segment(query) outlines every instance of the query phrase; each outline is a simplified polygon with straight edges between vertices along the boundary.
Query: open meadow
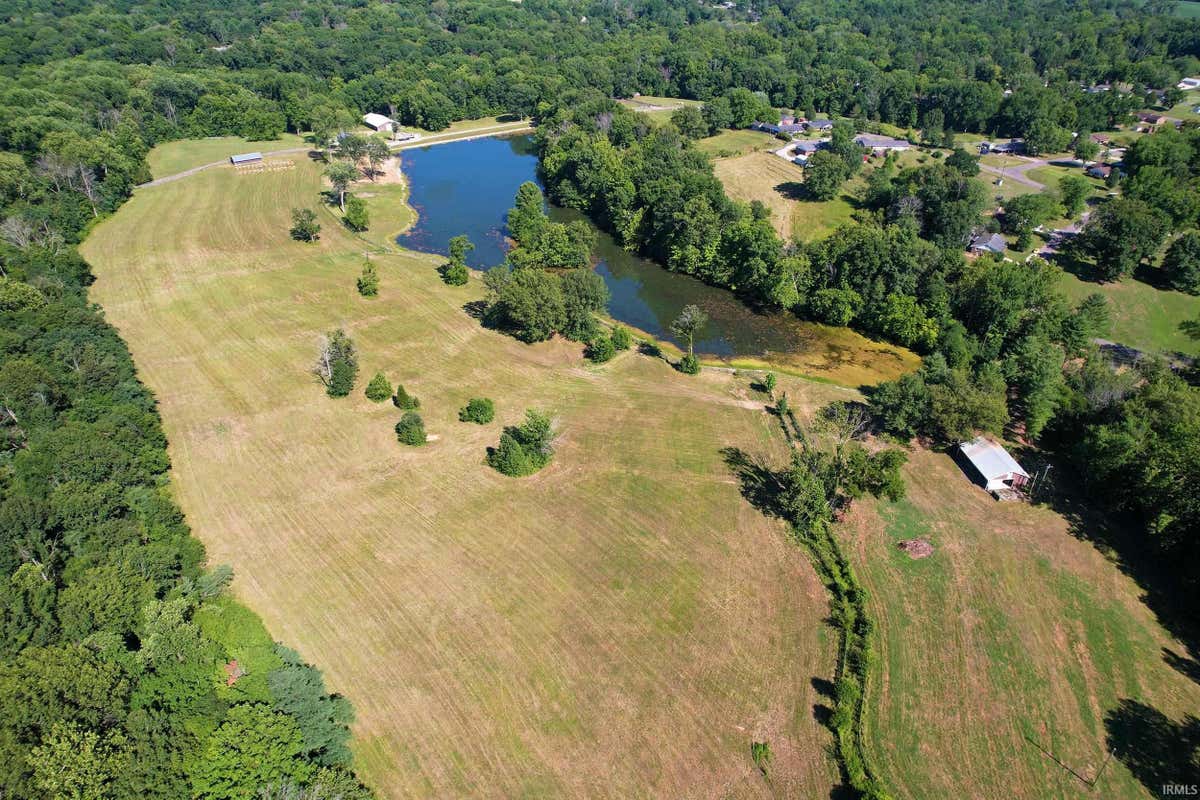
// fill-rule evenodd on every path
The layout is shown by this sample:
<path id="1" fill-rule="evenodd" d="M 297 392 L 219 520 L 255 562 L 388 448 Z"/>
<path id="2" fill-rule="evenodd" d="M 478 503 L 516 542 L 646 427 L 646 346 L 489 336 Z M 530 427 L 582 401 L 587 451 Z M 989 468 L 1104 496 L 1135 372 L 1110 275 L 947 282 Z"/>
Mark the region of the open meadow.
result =
<path id="1" fill-rule="evenodd" d="M 877 662 L 869 689 L 865 725 L 873 761 L 896 798 L 965 797 L 1000 800 L 1011 798 L 1159 797 L 1151 776 L 1171 775 L 1172 727 L 1200 707 L 1200 684 L 1186 648 L 1166 632 L 1142 600 L 1142 589 L 1097 548 L 1103 517 L 1076 514 L 1080 498 L 1047 496 L 1048 504 L 998 503 L 970 482 L 948 455 L 917 449 L 904 470 L 909 496 L 897 505 L 868 501 L 857 504 L 839 532 L 870 594 L 870 607 L 879 628 Z M 933 543 L 933 555 L 916 561 L 896 547 L 896 542 L 920 537 Z M 1083 782 L 1094 780 L 1103 768 L 1094 790 Z M 1118 754 L 1104 767 L 1109 749 Z"/>
<path id="2" fill-rule="evenodd" d="M 790 542 L 781 523 L 763 517 L 743 499 L 719 452 L 727 445 L 783 459 L 787 448 L 746 377 L 718 371 L 683 377 L 661 360 L 630 352 L 599 368 L 584 362 L 578 345 L 557 340 L 532 347 L 481 327 L 463 308 L 483 295 L 479 280 L 448 288 L 435 273 L 438 257 L 382 250 L 386 237 L 353 238 L 319 202 L 320 165 L 297 153 L 294 168 L 243 175 L 225 166 L 142 190 L 92 233 L 82 249 L 98 276 L 91 293 L 131 347 L 142 378 L 157 395 L 170 445 L 175 493 L 212 561 L 235 567 L 234 590 L 278 636 L 324 670 L 328 685 L 354 702 L 355 767 L 385 797 L 825 797 L 838 778 L 826 751 L 831 738 L 815 719 L 813 678 L 832 674 L 835 638 L 826 630 L 827 598 L 802 551 Z M 508 479 L 484 465 L 485 449 L 530 406 L 553 413 L 558 434 L 553 464 L 529 479 Z M 340 325 L 354 337 L 360 353 L 360 384 L 350 397 L 333 401 L 308 371 L 321 334 Z M 400 446 L 392 430 L 401 412 L 366 400 L 361 389 L 377 369 L 418 397 L 431 441 L 419 449 Z M 780 384 L 800 411 L 848 394 L 844 389 L 783 377 Z M 294 243 L 286 234 L 292 207 L 316 208 L 324 230 L 317 244 Z M 498 419 L 485 427 L 457 421 L 458 409 L 473 395 L 495 400 Z M 379 298 L 364 300 L 353 287 L 368 250 L 382 275 Z M 768 740 L 774 753 L 769 780 L 754 767 L 748 746 Z M 366 199 L 376 217 L 395 193 Z"/>
<path id="3" fill-rule="evenodd" d="M 1200 342 L 1187 336 L 1179 327 L 1180 322 L 1200 317 L 1200 297 L 1169 289 L 1156 287 L 1132 276 L 1113 282 L 1099 283 L 1065 272 L 1060 284 L 1069 299 L 1076 302 L 1093 293 L 1100 293 L 1109 301 L 1110 325 L 1107 338 L 1131 347 L 1159 353 L 1180 353 L 1191 356 L 1200 355 Z"/>

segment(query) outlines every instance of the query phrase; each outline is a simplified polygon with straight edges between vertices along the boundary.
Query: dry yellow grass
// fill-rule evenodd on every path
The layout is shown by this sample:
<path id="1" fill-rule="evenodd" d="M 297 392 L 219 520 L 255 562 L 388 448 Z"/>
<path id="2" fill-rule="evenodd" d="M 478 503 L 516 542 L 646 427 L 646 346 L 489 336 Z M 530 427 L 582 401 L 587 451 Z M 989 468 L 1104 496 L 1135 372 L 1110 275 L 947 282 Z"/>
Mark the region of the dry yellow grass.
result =
<path id="1" fill-rule="evenodd" d="M 727 444 L 783 458 L 783 446 L 745 379 L 718 372 L 682 377 L 660 361 L 627 352 L 599 369 L 582 361 L 579 346 L 558 341 L 530 347 L 480 327 L 461 308 L 481 294 L 478 280 L 463 288 L 445 287 L 434 274 L 438 258 L 406 253 L 375 255 L 383 283 L 377 300 L 359 298 L 353 283 L 371 243 L 349 236 L 325 210 L 322 241 L 310 246 L 287 239 L 290 208 L 319 205 L 320 168 L 301 156 L 292 170 L 247 176 L 218 167 L 176 182 L 141 190 L 82 247 L 98 278 L 92 294 L 130 345 L 141 376 L 158 396 L 171 447 L 175 492 L 213 562 L 235 567 L 235 593 L 264 617 L 272 633 L 324 669 L 329 685 L 354 701 L 356 766 L 384 797 L 826 797 L 837 776 L 827 757 L 828 734 L 814 721 L 812 677 L 830 675 L 833 655 L 822 626 L 828 608 L 823 590 L 779 523 L 765 519 L 744 502 L 718 451 Z M 507 479 L 484 465 L 484 449 L 529 406 L 553 412 L 559 433 L 554 463 L 529 479 Z M 360 390 L 344 400 L 330 400 L 307 372 L 320 333 L 338 325 L 352 333 L 361 352 Z M 398 445 L 391 429 L 400 412 L 365 400 L 361 386 L 378 369 L 419 397 L 431 443 L 415 450 Z M 457 409 L 474 395 L 496 400 L 497 422 L 483 427 L 457 422 Z M 844 390 L 783 378 L 794 406 L 847 395 Z M 769 740 L 776 757 L 767 783 L 748 757 L 751 740 Z"/>

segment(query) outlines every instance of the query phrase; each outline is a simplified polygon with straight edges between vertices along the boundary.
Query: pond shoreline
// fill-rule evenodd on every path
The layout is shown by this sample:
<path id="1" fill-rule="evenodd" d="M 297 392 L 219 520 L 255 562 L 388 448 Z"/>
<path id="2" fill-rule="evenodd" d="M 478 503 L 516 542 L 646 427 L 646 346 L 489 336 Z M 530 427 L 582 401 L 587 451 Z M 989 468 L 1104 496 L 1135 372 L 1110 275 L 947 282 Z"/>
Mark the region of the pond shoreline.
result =
<path id="1" fill-rule="evenodd" d="M 711 321 L 697 338 L 695 351 L 702 364 L 726 369 L 771 370 L 855 388 L 895 378 L 920 366 L 918 356 L 900 347 L 871 340 L 847 328 L 834 328 L 804 321 L 788 313 L 762 314 L 748 307 L 728 289 L 714 287 L 626 251 L 577 210 L 548 206 L 548 214 L 556 221 L 585 220 L 598 235 L 593 267 L 603 278 L 611 296 L 606 319 L 625 326 L 666 353 L 682 354 L 670 331 L 670 322 L 685 305 L 698 305 Z M 505 260 L 505 223 L 518 185 L 528 180 L 536 181 L 537 160 L 529 135 L 509 135 L 508 131 L 448 141 L 459 148 L 409 148 L 399 153 L 413 221 L 394 243 L 405 250 L 445 256 L 445 243 L 453 236 L 466 233 L 477 247 L 468 255 L 468 268 L 481 273 Z"/>

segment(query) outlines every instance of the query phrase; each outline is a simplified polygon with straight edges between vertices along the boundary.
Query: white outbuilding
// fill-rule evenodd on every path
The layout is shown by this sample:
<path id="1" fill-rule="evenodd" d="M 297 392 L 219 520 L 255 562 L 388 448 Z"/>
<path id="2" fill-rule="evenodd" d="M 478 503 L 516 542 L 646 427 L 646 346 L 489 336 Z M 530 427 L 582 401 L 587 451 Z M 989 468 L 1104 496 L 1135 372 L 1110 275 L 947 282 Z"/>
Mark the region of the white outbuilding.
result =
<path id="1" fill-rule="evenodd" d="M 362 117 L 364 124 L 376 131 L 381 131 L 391 133 L 397 129 L 397 125 L 395 121 L 381 114 L 371 112 L 366 114 Z"/>
<path id="2" fill-rule="evenodd" d="M 1001 445 L 980 435 L 973 440 L 959 444 L 959 452 L 962 458 L 977 475 L 976 480 L 981 483 L 986 490 L 1001 499 L 1029 483 L 1030 476 Z"/>

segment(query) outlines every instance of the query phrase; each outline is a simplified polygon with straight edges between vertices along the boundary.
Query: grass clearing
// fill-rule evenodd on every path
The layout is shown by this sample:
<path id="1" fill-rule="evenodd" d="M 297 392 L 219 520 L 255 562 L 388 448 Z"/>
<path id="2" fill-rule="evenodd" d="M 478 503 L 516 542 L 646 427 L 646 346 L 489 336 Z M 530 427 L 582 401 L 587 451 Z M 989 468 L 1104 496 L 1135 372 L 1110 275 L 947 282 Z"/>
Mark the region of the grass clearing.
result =
<path id="1" fill-rule="evenodd" d="M 869 593 L 871 611 L 878 623 L 878 663 L 867 694 L 867 737 L 875 764 L 896 798 L 965 797 L 1001 800 L 1012 798 L 1076 799 L 1093 793 L 1035 747 L 1033 740 L 1086 777 L 1094 776 L 1107 755 L 1105 718 L 1127 697 L 1148 704 L 1176 721 L 1200 705 L 1200 686 L 1166 664 L 1163 649 L 1187 651 L 1168 635 L 1142 601 L 1139 587 L 1090 543 L 1073 535 L 1067 519 L 1047 507 L 998 502 L 970 483 L 948 456 L 916 449 L 904 471 L 910 494 L 901 504 L 858 502 L 840 533 Z M 1107 799 L 1156 797 L 1117 759 L 1111 760 L 1094 793 Z M 928 537 L 936 549 L 930 557 L 914 561 L 894 544 L 916 536 Z"/>
<path id="2" fill-rule="evenodd" d="M 253 141 L 238 137 L 215 137 L 196 140 L 184 140 L 165 143 L 154 148 L 149 154 L 147 159 L 153 179 L 157 179 L 193 168 L 227 159 L 234 154 L 257 151 L 266 152 L 303 147 L 308 143 L 301 135 L 284 133 L 277 140 Z"/>
<path id="3" fill-rule="evenodd" d="M 1155 352 L 1200 355 L 1200 343 L 1186 336 L 1178 327 L 1183 320 L 1200 318 L 1200 297 L 1172 290 L 1160 289 L 1132 277 L 1127 277 L 1118 282 L 1100 283 L 1083 280 L 1069 273 L 1064 273 L 1061 285 L 1070 300 L 1076 302 L 1093 293 L 1100 293 L 1108 299 L 1111 322 L 1109 332 L 1105 338 L 1140 349 Z"/>
<path id="4" fill-rule="evenodd" d="M 727 130 L 715 135 L 695 141 L 696 148 L 715 158 L 726 158 L 754 152 L 778 149 L 786 144 L 767 132 L 749 130 Z"/>
<path id="5" fill-rule="evenodd" d="M 434 272 L 440 258 L 405 252 L 372 255 L 381 275 L 380 297 L 365 301 L 353 288 L 366 252 L 379 247 L 345 233 L 330 210 L 321 209 L 322 239 L 313 246 L 292 242 L 286 234 L 292 206 L 319 207 L 320 166 L 299 155 L 292 170 L 248 175 L 220 167 L 137 192 L 115 216 L 98 225 L 81 249 L 98 274 L 92 295 L 131 346 L 142 379 L 156 394 L 172 449 L 174 492 L 213 561 L 235 567 L 235 593 L 263 617 L 273 635 L 296 646 L 357 709 L 354 750 L 361 773 L 386 797 L 614 797 L 707 795 L 715 786 L 730 797 L 826 796 L 838 778 L 825 752 L 831 738 L 812 716 L 819 699 L 810 679 L 833 672 L 833 643 L 823 625 L 828 601 L 810 566 L 777 521 L 765 519 L 743 500 L 718 451 L 726 445 L 785 458 L 772 418 L 742 377 L 718 370 L 682 377 L 661 361 L 630 352 L 599 368 L 582 360 L 579 346 L 559 341 L 530 346 L 481 328 L 462 308 L 482 295 L 481 281 L 447 288 Z M 554 462 L 530 479 L 508 479 L 484 466 L 484 452 L 529 406 L 553 411 L 560 433 Z M 353 334 L 361 354 L 360 386 L 348 399 L 331 401 L 307 372 L 319 334 L 337 325 Z M 440 438 L 419 449 L 399 447 L 392 430 L 399 410 L 363 398 L 362 386 L 377 369 L 421 398 L 426 429 Z M 802 411 L 850 392 L 783 376 L 779 385 Z M 497 421 L 483 426 L 458 422 L 457 412 L 469 397 L 485 394 L 496 401 Z M 750 741 L 769 741 L 773 755 L 769 785 L 751 762 Z M 377 221 L 387 198 L 367 198 Z"/>

